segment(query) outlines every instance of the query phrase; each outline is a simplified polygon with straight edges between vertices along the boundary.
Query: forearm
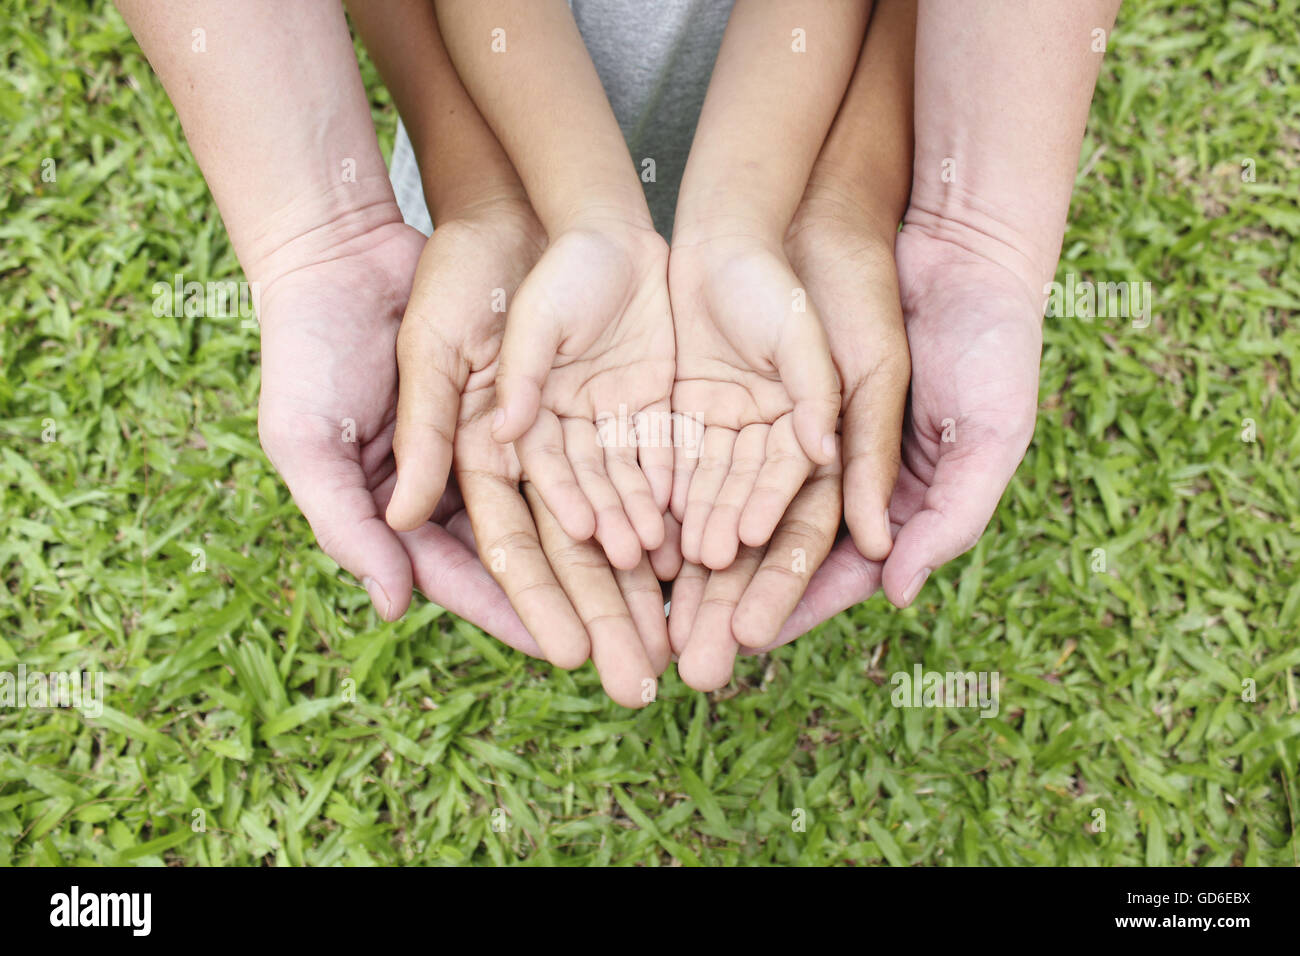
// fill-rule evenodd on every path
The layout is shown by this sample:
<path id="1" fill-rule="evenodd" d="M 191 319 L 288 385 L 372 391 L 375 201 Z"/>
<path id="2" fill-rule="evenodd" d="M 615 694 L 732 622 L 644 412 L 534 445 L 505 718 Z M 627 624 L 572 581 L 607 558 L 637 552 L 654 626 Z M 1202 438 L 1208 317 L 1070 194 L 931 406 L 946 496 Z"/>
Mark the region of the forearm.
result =
<path id="1" fill-rule="evenodd" d="M 975 4 L 956 0 L 920 0 L 917 30 L 916 99 L 916 148 L 912 192 L 906 219 L 909 226 L 942 234 L 955 229 L 978 240 L 985 252 L 1037 288 L 1052 277 L 1060 248 L 1082 140 L 1102 56 L 1094 50 L 1094 30 L 1110 31 L 1121 0 L 991 0 Z"/>
<path id="2" fill-rule="evenodd" d="M 879 0 L 874 9 L 860 57 L 837 115 L 809 179 L 801 214 L 851 217 L 856 224 L 863 223 L 892 247 L 894 236 L 905 210 L 911 186 L 913 162 L 913 78 L 917 0 Z"/>
<path id="3" fill-rule="evenodd" d="M 486 204 L 526 203 L 524 188 L 508 157 L 467 93 L 447 53 L 431 0 L 346 0 L 352 20 L 391 93 L 411 139 L 421 173 L 426 202 L 435 225 L 463 215 Z"/>
<path id="4" fill-rule="evenodd" d="M 635 168 L 600 82 L 565 0 L 437 0 L 437 15 L 446 47 L 466 88 L 508 155 L 523 182 L 534 209 L 552 236 L 586 220 L 611 219 L 649 228 L 652 223 Z"/>
<path id="5" fill-rule="evenodd" d="M 251 279 L 263 278 L 361 233 L 400 219 L 379 148 L 341 4 L 336 0 L 283 0 L 272 5 L 256 0 L 225 0 L 221 5 L 192 0 L 118 0 L 117 4 L 161 80 L 180 117 L 187 139 L 219 207 L 239 259 Z"/>
<path id="6" fill-rule="evenodd" d="M 698 235 L 741 228 L 779 239 L 790 223 L 859 55 L 870 4 L 829 0 L 805 2 L 739 0 L 731 15 L 703 107 L 683 179 L 676 215 L 675 240 L 691 242 Z"/>

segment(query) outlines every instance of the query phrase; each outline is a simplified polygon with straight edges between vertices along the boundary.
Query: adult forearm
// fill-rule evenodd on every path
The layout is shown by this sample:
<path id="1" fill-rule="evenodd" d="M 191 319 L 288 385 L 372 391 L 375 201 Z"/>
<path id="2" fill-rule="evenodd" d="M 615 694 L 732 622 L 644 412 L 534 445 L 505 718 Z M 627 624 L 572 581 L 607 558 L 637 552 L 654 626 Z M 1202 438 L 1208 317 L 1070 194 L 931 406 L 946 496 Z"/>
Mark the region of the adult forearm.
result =
<path id="1" fill-rule="evenodd" d="M 172 100 L 194 154 L 217 203 L 245 272 L 257 279 L 288 267 L 287 260 L 310 257 L 355 235 L 399 218 L 377 140 L 340 0 L 226 0 L 219 4 L 190 0 L 117 0 L 117 4 Z"/>
<path id="2" fill-rule="evenodd" d="M 916 147 L 911 200 L 905 221 L 912 227 L 978 243 L 983 253 L 1011 269 L 1034 289 L 1051 279 L 1059 253 L 1083 135 L 1104 47 L 1121 0 L 921 0 L 918 16 L 916 62 Z"/>

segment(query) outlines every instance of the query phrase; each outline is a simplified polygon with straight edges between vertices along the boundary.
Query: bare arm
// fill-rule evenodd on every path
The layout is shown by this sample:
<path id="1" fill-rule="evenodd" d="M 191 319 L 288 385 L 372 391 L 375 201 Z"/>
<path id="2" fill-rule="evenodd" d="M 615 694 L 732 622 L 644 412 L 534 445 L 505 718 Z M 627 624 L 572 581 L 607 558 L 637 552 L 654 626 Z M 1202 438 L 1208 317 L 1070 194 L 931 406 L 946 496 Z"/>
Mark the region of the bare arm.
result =
<path id="1" fill-rule="evenodd" d="M 161 80 L 180 117 L 187 138 L 221 212 L 239 259 L 251 279 L 266 279 L 353 236 L 400 219 L 379 148 L 341 4 L 336 0 L 287 0 L 271 5 L 255 0 L 229 0 L 218 5 L 191 0 L 118 0 L 117 4 Z"/>
<path id="2" fill-rule="evenodd" d="M 394 99 L 412 141 L 421 175 L 427 204 L 435 225 L 473 208 L 497 202 L 526 203 L 523 185 L 501 146 L 466 91 L 444 47 L 435 11 L 430 0 L 348 0 L 348 8 L 354 23 Z"/>
<path id="3" fill-rule="evenodd" d="M 1035 291 L 1052 278 L 1060 248 L 1089 108 L 1102 57 L 1095 47 L 1094 30 L 1108 38 L 1121 0 L 997 0 L 972 4 L 959 0 L 921 0 L 917 26 L 916 103 L 916 153 L 907 225 L 943 238 L 978 244 L 981 252 L 1013 271 Z"/>
<path id="4" fill-rule="evenodd" d="M 687 242 L 738 226 L 780 239 L 789 225 L 857 60 L 870 8 L 869 4 L 819 0 L 815 2 L 741 2 L 732 10 L 684 174 L 675 223 L 675 238 Z"/>
<path id="5" fill-rule="evenodd" d="M 633 163 L 616 120 L 567 4 L 561 0 L 534 0 L 525 4 L 507 0 L 438 0 L 437 13 L 446 47 L 475 103 L 500 140 L 523 181 L 538 216 L 552 236 L 585 219 L 611 219 L 651 228 L 650 216 Z"/>

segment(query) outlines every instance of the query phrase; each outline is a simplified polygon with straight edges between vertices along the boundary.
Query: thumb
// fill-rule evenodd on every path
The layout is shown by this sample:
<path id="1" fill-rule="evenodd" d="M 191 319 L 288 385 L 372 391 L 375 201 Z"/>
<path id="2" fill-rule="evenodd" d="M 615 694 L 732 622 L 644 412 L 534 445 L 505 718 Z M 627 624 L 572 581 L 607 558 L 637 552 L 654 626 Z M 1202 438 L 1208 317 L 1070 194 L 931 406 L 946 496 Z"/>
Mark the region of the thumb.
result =
<path id="1" fill-rule="evenodd" d="M 805 593 L 781 629 L 775 642 L 758 652 L 766 652 L 795 640 L 823 622 L 869 598 L 879 586 L 881 564 L 866 559 L 858 552 L 853 542 L 846 538 L 835 545 L 826 559 L 816 570 Z"/>
<path id="2" fill-rule="evenodd" d="M 496 442 L 505 443 L 518 439 L 534 424 L 539 411 L 543 386 L 554 364 L 561 340 L 561 322 L 554 308 L 546 305 L 539 290 L 547 279 L 547 274 L 538 267 L 520 286 L 508 315 L 500 351 L 496 382 L 497 409 L 494 414 L 491 433 Z"/>
<path id="3" fill-rule="evenodd" d="M 461 396 L 469 374 L 468 364 L 458 350 L 448 344 L 408 310 L 398 337 L 397 350 L 399 381 L 393 450 L 396 462 L 397 480 L 386 514 L 388 525 L 398 531 L 412 531 L 427 522 L 443 496 L 450 471 Z"/>
<path id="4" fill-rule="evenodd" d="M 363 583 L 380 616 L 387 621 L 398 620 L 408 607 L 412 596 L 412 570 L 410 560 L 398 537 L 381 518 L 359 462 L 341 453 L 329 455 L 312 454 L 302 443 L 313 439 L 291 434 L 288 442 L 277 442 L 267 450 L 324 552 Z"/>
<path id="5" fill-rule="evenodd" d="M 899 468 L 901 440 L 910 364 L 904 347 L 900 360 L 881 364 L 849 392 L 844 408 L 842 431 L 844 470 L 845 519 L 857 550 L 864 558 L 882 562 L 892 550 L 892 536 L 888 508 Z"/>
<path id="6" fill-rule="evenodd" d="M 931 571 L 973 547 L 978 541 L 994 512 L 1023 454 L 996 442 L 985 441 L 966 450 L 953 450 L 941 456 L 918 511 L 908 519 L 899 531 L 884 567 L 882 586 L 889 600 L 898 607 L 906 607 L 914 600 Z"/>
<path id="7" fill-rule="evenodd" d="M 810 303 L 806 313 L 795 313 L 792 320 L 786 323 L 776 353 L 776 367 L 787 393 L 794 404 L 793 425 L 796 437 L 804 451 L 812 461 L 820 465 L 828 465 L 836 459 L 835 428 L 840 409 L 840 385 L 824 330 Z"/>

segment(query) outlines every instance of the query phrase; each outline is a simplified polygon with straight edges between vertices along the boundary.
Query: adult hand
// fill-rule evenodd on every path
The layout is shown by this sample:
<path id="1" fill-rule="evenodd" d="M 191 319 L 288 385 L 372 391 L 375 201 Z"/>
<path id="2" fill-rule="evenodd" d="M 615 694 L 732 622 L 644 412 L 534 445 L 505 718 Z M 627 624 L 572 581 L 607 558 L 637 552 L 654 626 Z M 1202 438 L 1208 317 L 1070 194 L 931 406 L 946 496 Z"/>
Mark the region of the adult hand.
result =
<path id="1" fill-rule="evenodd" d="M 935 224 L 906 223 L 896 242 L 896 258 L 912 368 L 911 395 L 902 446 L 902 462 L 889 511 L 895 534 L 893 548 L 884 564 L 866 560 L 848 539 L 840 542 L 819 570 L 772 646 L 789 642 L 829 618 L 869 597 L 883 581 L 886 594 L 900 608 L 911 604 L 931 571 L 972 547 L 980 537 L 1027 448 L 1036 423 L 1038 371 L 1041 353 L 1041 304 L 1024 278 L 981 248 L 987 240 L 953 223 Z"/>
<path id="2" fill-rule="evenodd" d="M 330 224 L 295 242 L 295 248 L 273 258 L 277 268 L 263 274 L 260 307 L 262 342 L 259 433 L 264 448 L 308 520 L 323 550 L 364 584 L 382 618 L 395 621 L 409 606 L 413 584 L 438 604 L 476 624 L 518 650 L 540 657 L 540 651 L 498 586 L 471 550 L 446 529 L 461 509 L 458 494 L 450 490 L 431 521 L 399 535 L 382 520 L 396 478 L 391 443 L 396 419 L 397 383 L 395 341 L 424 237 L 400 222 L 395 209 L 387 222 L 353 232 L 345 221 Z"/>

